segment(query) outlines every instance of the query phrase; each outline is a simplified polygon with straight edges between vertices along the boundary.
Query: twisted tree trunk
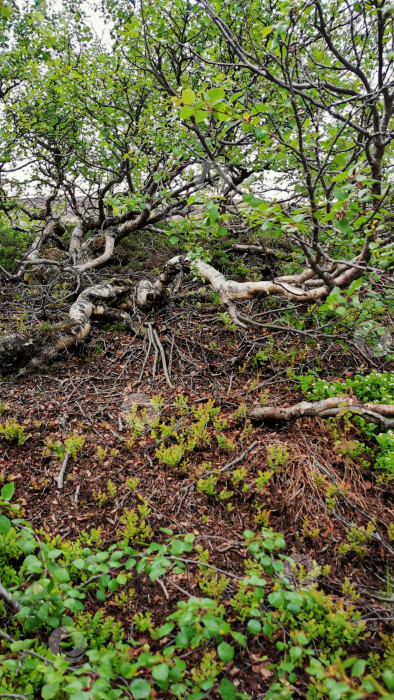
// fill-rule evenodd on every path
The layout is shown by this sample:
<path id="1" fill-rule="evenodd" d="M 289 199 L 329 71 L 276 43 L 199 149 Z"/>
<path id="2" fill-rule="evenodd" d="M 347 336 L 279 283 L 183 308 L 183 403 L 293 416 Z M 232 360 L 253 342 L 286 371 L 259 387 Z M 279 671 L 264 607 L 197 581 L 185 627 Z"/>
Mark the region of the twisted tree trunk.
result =
<path id="1" fill-rule="evenodd" d="M 334 284 L 324 284 L 312 269 L 308 268 L 298 275 L 280 276 L 271 280 L 252 282 L 239 282 L 232 280 L 227 280 L 223 274 L 208 263 L 200 259 L 192 259 L 188 256 L 177 256 L 169 260 L 155 283 L 144 280 L 139 283 L 137 290 L 137 302 L 142 307 L 148 308 L 154 305 L 172 283 L 179 272 L 193 270 L 200 274 L 210 285 L 215 292 L 219 294 L 222 304 L 227 310 L 232 320 L 242 327 L 246 328 L 247 324 L 239 319 L 235 301 L 240 300 L 251 299 L 258 295 L 281 295 L 287 298 L 307 303 L 326 298 L 334 285 L 342 288 L 348 286 L 351 281 L 362 274 L 362 263 L 366 260 L 368 253 L 368 246 L 364 246 L 362 253 L 353 260 L 355 267 L 340 268 L 336 277 L 330 272 Z"/>
<path id="2" fill-rule="evenodd" d="M 92 315 L 104 315 L 106 306 L 102 305 L 110 303 L 129 290 L 129 285 L 120 282 L 118 283 L 106 283 L 89 287 L 82 292 L 71 306 L 69 312 L 69 321 L 65 324 L 50 337 L 33 336 L 29 338 L 26 334 L 13 333 L 0 338 L 0 369 L 3 374 L 22 368 L 34 369 L 41 366 L 54 357 L 60 352 L 84 341 L 91 331 Z M 117 312 L 125 320 L 132 329 L 131 317 L 125 312 Z"/>

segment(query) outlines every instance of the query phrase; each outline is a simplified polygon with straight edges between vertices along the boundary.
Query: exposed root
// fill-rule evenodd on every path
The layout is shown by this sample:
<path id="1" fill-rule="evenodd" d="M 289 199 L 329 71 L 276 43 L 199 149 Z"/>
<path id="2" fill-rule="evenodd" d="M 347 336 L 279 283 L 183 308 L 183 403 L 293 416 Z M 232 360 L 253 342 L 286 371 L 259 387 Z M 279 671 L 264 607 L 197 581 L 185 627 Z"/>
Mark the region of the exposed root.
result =
<path id="1" fill-rule="evenodd" d="M 137 285 L 136 302 L 139 307 L 148 309 L 165 301 L 167 289 L 185 272 L 194 271 L 207 281 L 218 296 L 233 322 L 245 329 L 256 322 L 237 312 L 236 300 L 251 299 L 258 295 L 280 295 L 303 302 L 312 302 L 326 297 L 334 286 L 345 287 L 363 271 L 360 264 L 365 262 L 369 250 L 365 245 L 363 252 L 353 260 L 357 267 L 341 268 L 325 271 L 320 276 L 316 272 L 317 265 L 311 260 L 311 266 L 298 275 L 281 276 L 271 280 L 240 282 L 229 280 L 211 265 L 201 259 L 192 260 L 189 256 L 176 256 L 168 261 L 156 281 L 143 280 Z M 111 302 L 129 288 L 123 282 L 100 284 L 85 289 L 71 307 L 69 313 L 70 321 L 49 341 L 38 343 L 33 339 L 19 338 L 14 334 L 0 340 L 0 366 L 5 373 L 15 368 L 15 356 L 21 357 L 21 366 L 39 367 L 59 353 L 84 340 L 90 333 L 92 315 L 104 315 L 105 310 L 101 302 Z M 71 257 L 78 262 L 72 268 L 78 275 L 108 261 L 112 256 L 117 237 L 126 233 L 133 222 L 126 222 L 124 232 L 109 228 L 101 236 L 105 251 L 97 258 L 84 262 L 83 250 L 93 244 L 95 239 L 91 239 L 79 247 L 83 230 L 82 224 L 77 226 L 73 236 Z M 43 232 L 34 242 L 27 258 L 32 264 L 40 262 L 37 256 L 43 244 L 57 230 L 58 222 L 51 218 Z M 163 348 L 158 337 L 151 332 L 151 341 L 161 357 L 168 387 L 172 387 L 168 372 Z M 131 318 L 124 312 L 124 319 L 131 325 Z M 373 408 L 368 411 L 369 420 L 373 420 Z M 352 410 L 360 413 L 362 409 L 353 407 Z M 63 263 L 53 260 L 58 265 Z M 381 417 L 380 424 L 385 424 Z"/>
<path id="2" fill-rule="evenodd" d="M 3 374 L 14 371 L 20 367 L 36 368 L 41 366 L 61 352 L 86 339 L 90 332 L 93 315 L 104 315 L 105 311 L 102 302 L 110 302 L 129 289 L 129 285 L 122 283 L 106 283 L 93 286 L 84 290 L 70 308 L 69 315 L 70 321 L 48 339 L 36 338 L 30 338 L 23 334 L 15 333 L 0 338 L 0 367 Z M 126 312 L 118 312 L 124 320 L 128 320 L 131 328 L 131 318 Z"/>
<path id="3" fill-rule="evenodd" d="M 161 273 L 154 284 L 148 280 L 142 280 L 138 285 L 136 299 L 138 305 L 142 308 L 151 308 L 158 300 L 162 298 L 167 288 L 172 284 L 179 273 L 186 269 L 190 269 L 190 261 L 186 258 L 182 256 L 177 256 L 166 263 Z"/>
<path id="4" fill-rule="evenodd" d="M 222 304 L 227 310 L 231 319 L 241 327 L 247 328 L 246 317 L 240 319 L 234 301 L 245 299 L 251 299 L 258 295 L 281 295 L 290 299 L 308 303 L 326 298 L 334 286 L 345 287 L 354 279 L 361 274 L 360 265 L 367 259 L 368 251 L 366 246 L 362 253 L 352 261 L 358 266 L 339 270 L 323 271 L 320 276 L 313 268 L 321 268 L 315 264 L 298 275 L 280 276 L 272 280 L 266 280 L 254 282 L 239 282 L 232 280 L 227 280 L 225 276 L 208 263 L 200 259 L 193 260 L 188 256 L 176 256 L 168 261 L 158 279 L 155 283 L 145 280 L 140 282 L 137 289 L 137 302 L 139 306 L 149 308 L 156 304 L 163 295 L 165 291 L 173 282 L 179 272 L 194 270 L 209 283 L 211 287 L 220 297 Z"/>

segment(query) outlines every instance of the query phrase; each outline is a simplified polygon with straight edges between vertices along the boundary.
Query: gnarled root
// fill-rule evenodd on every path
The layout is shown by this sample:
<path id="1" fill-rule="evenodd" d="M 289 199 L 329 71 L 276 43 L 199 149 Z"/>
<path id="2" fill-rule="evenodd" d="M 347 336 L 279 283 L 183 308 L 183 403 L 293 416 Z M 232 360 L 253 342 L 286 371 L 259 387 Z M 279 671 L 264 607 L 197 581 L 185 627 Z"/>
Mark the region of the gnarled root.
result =
<path id="1" fill-rule="evenodd" d="M 51 338 L 34 337 L 30 338 L 17 332 L 0 338 L 0 370 L 2 374 L 6 374 L 22 367 L 35 368 L 41 366 L 61 352 L 84 340 L 91 331 L 92 315 L 102 315 L 106 312 L 102 302 L 111 302 L 129 289 L 128 285 L 121 283 L 106 283 L 93 286 L 84 290 L 70 308 L 69 315 L 70 321 L 61 328 Z M 131 328 L 131 320 L 128 314 L 124 312 L 120 312 L 123 321 L 130 321 Z"/>
<path id="2" fill-rule="evenodd" d="M 384 404 L 363 403 L 358 401 L 355 397 L 343 396 L 338 396 L 314 402 L 303 401 L 289 407 L 277 407 L 273 406 L 257 407 L 249 411 L 248 414 L 251 419 L 262 421 L 286 421 L 295 420 L 307 416 L 318 416 L 323 418 L 341 415 L 349 413 L 361 415 L 365 421 L 374 423 L 382 426 L 386 428 L 394 428 L 394 405 Z"/>
<path id="3" fill-rule="evenodd" d="M 301 274 L 288 276 L 280 276 L 271 280 L 266 280 L 254 282 L 239 282 L 231 280 L 227 280 L 225 276 L 208 263 L 200 259 L 193 260 L 188 256 L 176 256 L 168 261 L 158 279 L 155 283 L 145 280 L 140 282 L 137 289 L 137 302 L 140 306 L 148 308 L 155 304 L 163 295 L 165 291 L 172 283 L 179 272 L 194 270 L 200 274 L 210 285 L 213 290 L 219 294 L 222 304 L 227 310 L 232 320 L 242 327 L 247 327 L 248 318 L 244 317 L 240 321 L 234 301 L 245 299 L 251 299 L 258 295 L 281 295 L 290 299 L 308 303 L 327 297 L 332 288 L 316 275 L 313 269 L 307 268 Z M 346 286 L 360 274 L 359 263 L 363 261 L 362 255 L 355 257 L 354 262 L 358 267 L 348 268 L 335 277 L 335 285 L 341 288 Z"/>
<path id="4" fill-rule="evenodd" d="M 146 308 L 150 308 L 162 298 L 166 290 L 174 281 L 178 274 L 186 269 L 190 269 L 190 262 L 187 257 L 181 256 L 177 256 L 167 262 L 157 280 L 153 283 L 148 280 L 143 280 L 138 284 L 137 289 L 136 300 L 139 307 Z"/>

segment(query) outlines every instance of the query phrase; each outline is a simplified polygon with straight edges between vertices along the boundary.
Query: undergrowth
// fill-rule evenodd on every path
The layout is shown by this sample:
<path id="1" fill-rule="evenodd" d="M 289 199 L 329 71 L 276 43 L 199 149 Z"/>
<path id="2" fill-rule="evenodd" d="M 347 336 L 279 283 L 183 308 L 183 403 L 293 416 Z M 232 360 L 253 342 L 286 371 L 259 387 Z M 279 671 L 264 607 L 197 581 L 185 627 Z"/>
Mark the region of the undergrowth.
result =
<path id="1" fill-rule="evenodd" d="M 213 695 L 226 700 L 250 698 L 233 681 L 230 671 L 234 663 L 242 663 L 247 649 L 253 649 L 266 669 L 267 687 L 264 698 L 293 699 L 296 684 L 303 681 L 308 699 L 353 700 L 394 697 L 393 646 L 386 640 L 385 652 L 359 654 L 369 635 L 366 622 L 353 604 L 324 592 L 318 583 L 324 572 L 315 564 L 313 584 L 301 575 L 299 584 L 288 574 L 289 564 L 294 572 L 298 567 L 287 554 L 283 535 L 263 526 L 256 532 L 245 530 L 243 536 L 247 552 L 241 576 L 219 571 L 209 563 L 209 553 L 195 543 L 195 534 L 176 535 L 166 527 L 154 535 L 147 525 L 149 507 L 143 500 L 139 514 L 126 515 L 113 543 L 104 547 L 98 530 L 83 534 L 73 543 L 35 531 L 23 517 L 19 503 L 13 504 L 14 483 L 5 484 L 0 495 L 0 570 L 2 584 L 12 597 L 13 615 L 4 600 L 0 605 L 3 628 L 0 632 L 3 648 L 0 670 L 0 694 L 73 700 L 144 698 L 167 696 L 195 700 Z M 99 604 L 114 602 L 124 608 L 132 604 L 137 578 L 171 588 L 178 574 L 194 573 L 202 598 L 184 591 L 159 625 L 154 622 L 149 610 L 138 611 L 133 617 L 134 631 L 131 639 L 123 625 L 91 605 L 95 597 Z M 63 642 L 53 652 L 53 632 L 62 626 Z"/>
<path id="2" fill-rule="evenodd" d="M 297 380 L 301 390 L 309 400 L 319 400 L 347 394 L 354 395 L 359 401 L 379 404 L 394 404 L 394 375 L 390 372 L 383 373 L 372 370 L 370 374 L 364 376 L 359 374 L 341 381 L 331 382 L 320 379 L 315 371 L 311 371 L 304 375 L 297 377 L 292 371 L 287 374 Z M 358 454 L 371 452 L 367 444 L 371 437 L 375 437 L 375 445 L 373 465 L 376 470 L 389 479 L 394 478 L 394 431 L 390 429 L 382 433 L 378 426 L 369 424 L 360 416 L 349 416 L 344 408 L 343 414 L 357 429 L 360 435 L 364 436 L 365 442 L 358 442 Z"/>

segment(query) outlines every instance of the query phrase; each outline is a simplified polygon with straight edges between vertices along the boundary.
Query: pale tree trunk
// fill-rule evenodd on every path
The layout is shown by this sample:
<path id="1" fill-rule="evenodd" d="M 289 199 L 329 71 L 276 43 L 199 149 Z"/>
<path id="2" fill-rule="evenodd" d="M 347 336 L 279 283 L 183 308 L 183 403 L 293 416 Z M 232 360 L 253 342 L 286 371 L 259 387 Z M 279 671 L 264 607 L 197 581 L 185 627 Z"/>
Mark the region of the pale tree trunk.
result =
<path id="1" fill-rule="evenodd" d="M 209 283 L 212 289 L 217 293 L 232 319 L 240 326 L 246 327 L 245 323 L 239 320 L 234 301 L 251 299 L 258 295 L 280 295 L 293 300 L 308 303 L 326 298 L 331 291 L 331 287 L 324 283 L 316 276 L 314 271 L 308 268 L 298 275 L 280 276 L 271 280 L 252 282 L 239 282 L 227 279 L 223 274 L 208 263 L 200 259 L 193 260 L 187 256 L 176 256 L 168 261 L 159 277 L 155 283 L 145 280 L 140 282 L 137 289 L 137 303 L 142 307 L 148 308 L 158 301 L 165 291 L 172 283 L 179 272 L 193 270 Z M 336 286 L 343 288 L 362 273 L 362 265 L 368 254 L 367 244 L 361 253 L 352 261 L 357 267 L 348 267 L 340 270 L 338 276 L 333 278 Z"/>
<path id="2" fill-rule="evenodd" d="M 84 235 L 84 227 L 82 219 L 74 228 L 72 234 L 69 249 L 70 254 L 76 262 L 80 249 L 81 249 L 82 239 Z"/>
<path id="3" fill-rule="evenodd" d="M 103 253 L 99 256 L 84 263 L 77 264 L 75 267 L 76 271 L 79 273 L 85 272 L 108 262 L 112 258 L 115 246 L 115 239 L 114 234 L 106 234 L 105 237 L 105 248 Z"/>
<path id="4" fill-rule="evenodd" d="M 71 306 L 69 312 L 69 322 L 57 331 L 48 339 L 29 337 L 23 334 L 15 333 L 0 337 L 0 368 L 5 373 L 13 371 L 19 367 L 38 368 L 53 358 L 61 351 L 66 350 L 79 343 L 83 342 L 90 333 L 92 321 L 92 316 L 105 314 L 107 304 L 113 302 L 115 299 L 129 290 L 129 285 L 120 282 L 112 284 L 108 283 L 100 284 L 85 289 Z M 125 312 L 117 311 L 117 316 L 127 323 L 131 331 L 132 329 L 131 317 Z"/>

